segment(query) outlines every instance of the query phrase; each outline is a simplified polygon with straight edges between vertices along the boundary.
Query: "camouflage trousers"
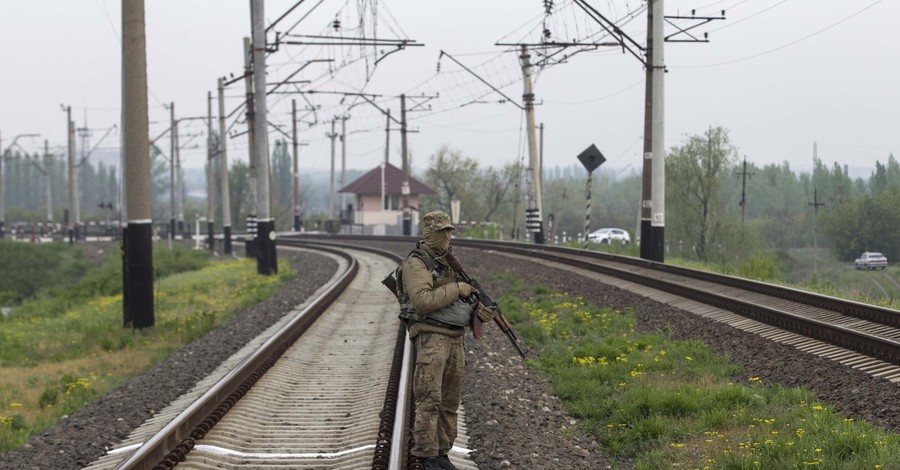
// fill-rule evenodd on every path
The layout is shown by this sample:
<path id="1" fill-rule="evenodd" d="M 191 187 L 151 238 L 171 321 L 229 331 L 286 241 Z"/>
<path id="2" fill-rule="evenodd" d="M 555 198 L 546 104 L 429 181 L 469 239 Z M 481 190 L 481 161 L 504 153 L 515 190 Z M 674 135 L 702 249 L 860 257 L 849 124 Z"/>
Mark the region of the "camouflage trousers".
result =
<path id="1" fill-rule="evenodd" d="M 415 337 L 416 359 L 413 382 L 413 390 L 415 403 L 414 436 L 414 444 L 411 454 L 420 457 L 431 457 L 448 453 L 457 437 L 457 415 L 460 402 L 465 371 L 464 340 L 462 336 L 455 338 L 440 334 L 423 332 Z"/>

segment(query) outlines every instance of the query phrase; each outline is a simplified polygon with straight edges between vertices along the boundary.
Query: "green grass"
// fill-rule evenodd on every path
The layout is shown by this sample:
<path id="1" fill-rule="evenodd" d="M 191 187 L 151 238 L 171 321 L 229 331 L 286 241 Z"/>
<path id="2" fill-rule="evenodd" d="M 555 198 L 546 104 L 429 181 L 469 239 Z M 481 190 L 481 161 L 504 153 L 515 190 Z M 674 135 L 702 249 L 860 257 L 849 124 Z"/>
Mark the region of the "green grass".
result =
<path id="1" fill-rule="evenodd" d="M 555 394 L 562 399 L 569 413 L 597 440 L 603 451 L 632 460 L 639 469 L 680 468 L 701 469 L 900 468 L 900 440 L 898 436 L 842 416 L 816 400 L 808 390 L 764 384 L 757 377 L 739 384 L 733 380 L 739 369 L 698 341 L 674 341 L 663 335 L 637 332 L 634 315 L 630 312 L 618 312 L 585 304 L 582 299 L 540 288 L 524 288 L 507 277 L 503 279 L 513 285 L 500 302 L 518 334 L 541 353 L 528 364 L 549 374 Z"/>
<path id="2" fill-rule="evenodd" d="M 161 271 L 173 273 L 156 281 L 154 285 L 155 327 L 141 330 L 122 328 L 123 318 L 120 273 L 118 292 L 106 292 L 107 276 L 115 277 L 120 260 L 114 257 L 108 258 L 104 267 L 73 289 L 77 294 L 70 297 L 48 293 L 26 302 L 10 316 L 0 321 L 0 451 L 8 451 L 21 445 L 28 437 L 57 422 L 60 418 L 116 387 L 181 347 L 231 319 L 236 311 L 269 296 L 296 273 L 284 268 L 275 276 L 258 276 L 253 260 L 210 262 L 204 254 L 202 261 L 191 253 L 161 252 L 161 256 L 172 258 L 159 264 Z"/>

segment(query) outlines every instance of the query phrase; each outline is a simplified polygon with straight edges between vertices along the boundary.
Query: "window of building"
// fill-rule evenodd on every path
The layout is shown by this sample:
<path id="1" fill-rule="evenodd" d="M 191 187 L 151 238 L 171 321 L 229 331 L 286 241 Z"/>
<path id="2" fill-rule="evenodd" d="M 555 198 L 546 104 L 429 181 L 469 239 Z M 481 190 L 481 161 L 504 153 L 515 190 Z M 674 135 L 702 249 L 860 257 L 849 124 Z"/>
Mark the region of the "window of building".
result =
<path id="1" fill-rule="evenodd" d="M 399 194 L 386 194 L 384 200 L 384 210 L 399 210 L 400 205 L 399 204 Z"/>

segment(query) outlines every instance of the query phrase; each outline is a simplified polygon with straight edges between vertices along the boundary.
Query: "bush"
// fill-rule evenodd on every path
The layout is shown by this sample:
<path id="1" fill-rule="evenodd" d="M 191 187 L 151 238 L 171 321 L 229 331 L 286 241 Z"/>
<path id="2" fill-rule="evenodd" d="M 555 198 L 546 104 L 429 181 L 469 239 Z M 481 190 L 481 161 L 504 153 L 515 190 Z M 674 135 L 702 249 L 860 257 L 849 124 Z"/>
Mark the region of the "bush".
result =
<path id="1" fill-rule="evenodd" d="M 15 274 L 0 276 L 0 292 L 4 292 L 0 299 L 0 304 L 16 304 L 40 291 L 51 287 L 64 288 L 73 286 L 91 270 L 92 265 L 78 249 L 66 244 L 35 244 L 0 241 L 0 266 L 5 273 Z"/>

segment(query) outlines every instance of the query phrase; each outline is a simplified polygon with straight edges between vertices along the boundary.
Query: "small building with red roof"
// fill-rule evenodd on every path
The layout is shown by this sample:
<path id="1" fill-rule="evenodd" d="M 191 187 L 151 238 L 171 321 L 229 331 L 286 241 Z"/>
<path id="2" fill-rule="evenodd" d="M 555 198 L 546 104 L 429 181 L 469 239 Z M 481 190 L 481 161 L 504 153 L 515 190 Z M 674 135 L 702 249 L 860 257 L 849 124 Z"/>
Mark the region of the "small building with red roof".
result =
<path id="1" fill-rule="evenodd" d="M 370 235 L 403 235 L 403 188 L 404 178 L 403 171 L 390 163 L 382 164 L 340 189 L 339 193 L 352 194 L 354 198 L 351 219 L 354 232 Z M 418 233 L 418 227 L 421 217 L 419 213 L 419 196 L 435 194 L 433 190 L 420 181 L 410 176 L 409 183 L 408 203 L 412 212 L 412 234 Z"/>

